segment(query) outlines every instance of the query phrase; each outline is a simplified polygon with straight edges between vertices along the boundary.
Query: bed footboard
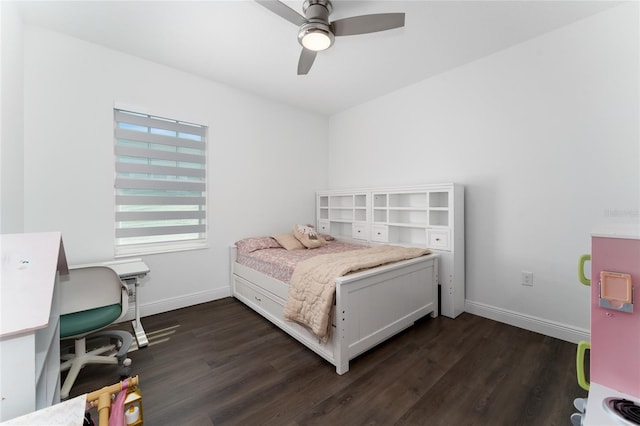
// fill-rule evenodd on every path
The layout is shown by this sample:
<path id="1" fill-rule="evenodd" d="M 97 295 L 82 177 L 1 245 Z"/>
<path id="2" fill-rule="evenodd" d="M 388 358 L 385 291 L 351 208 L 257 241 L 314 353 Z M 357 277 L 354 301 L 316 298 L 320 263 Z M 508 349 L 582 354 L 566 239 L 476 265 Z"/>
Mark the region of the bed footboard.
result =
<path id="1" fill-rule="evenodd" d="M 410 326 L 418 319 L 428 314 L 437 317 L 438 309 L 437 284 L 437 256 L 430 256 L 396 263 L 336 279 L 336 330 L 337 335 L 336 348 L 336 370 L 338 374 L 345 374 L 350 360 Z"/>
<path id="2" fill-rule="evenodd" d="M 333 328 L 329 341 L 323 343 L 303 327 L 283 319 L 284 296 L 281 286 L 287 285 L 268 276 L 235 262 L 235 250 L 231 249 L 231 287 L 233 296 L 250 307 L 335 366 L 338 374 L 345 374 L 349 369 L 349 361 L 359 355 L 410 326 L 418 319 L 428 314 L 434 317 L 438 314 L 437 278 L 438 274 L 438 255 L 430 255 L 386 265 L 351 274 L 336 279 L 336 295 Z"/>

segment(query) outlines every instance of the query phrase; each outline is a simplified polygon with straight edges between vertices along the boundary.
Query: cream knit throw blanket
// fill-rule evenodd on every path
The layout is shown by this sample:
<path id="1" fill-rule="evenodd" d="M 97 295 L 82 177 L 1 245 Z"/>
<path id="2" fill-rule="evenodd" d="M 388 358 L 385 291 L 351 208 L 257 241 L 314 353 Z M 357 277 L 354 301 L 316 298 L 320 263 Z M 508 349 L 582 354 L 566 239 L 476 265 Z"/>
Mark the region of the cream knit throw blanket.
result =
<path id="1" fill-rule="evenodd" d="M 322 340 L 326 341 L 329 337 L 331 322 L 331 310 L 333 303 L 335 291 L 335 279 L 348 273 L 385 264 L 422 256 L 432 253 L 427 249 L 385 245 L 340 253 L 330 254 L 317 256 L 299 263 L 294 271 L 289 285 L 288 296 L 284 309 L 284 319 L 302 324 L 307 327 Z"/>

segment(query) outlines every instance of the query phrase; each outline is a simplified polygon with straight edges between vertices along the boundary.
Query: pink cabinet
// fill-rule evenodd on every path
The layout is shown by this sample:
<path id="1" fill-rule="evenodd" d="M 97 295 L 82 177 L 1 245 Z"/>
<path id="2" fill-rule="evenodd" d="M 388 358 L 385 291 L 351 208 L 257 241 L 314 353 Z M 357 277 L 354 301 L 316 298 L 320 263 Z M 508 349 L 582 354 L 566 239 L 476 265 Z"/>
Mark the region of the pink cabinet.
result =
<path id="1" fill-rule="evenodd" d="M 640 234 L 635 227 L 621 231 L 594 233 L 592 237 L 591 270 L 591 344 L 590 381 L 640 398 Z"/>

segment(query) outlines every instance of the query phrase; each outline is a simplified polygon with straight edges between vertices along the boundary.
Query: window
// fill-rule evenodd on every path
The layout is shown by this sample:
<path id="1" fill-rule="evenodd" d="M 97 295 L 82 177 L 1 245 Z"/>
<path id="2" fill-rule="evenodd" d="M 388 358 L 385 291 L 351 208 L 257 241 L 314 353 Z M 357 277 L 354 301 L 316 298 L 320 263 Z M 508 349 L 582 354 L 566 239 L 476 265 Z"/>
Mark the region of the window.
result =
<path id="1" fill-rule="evenodd" d="M 115 133 L 115 222 L 116 256 L 180 250 L 203 247 L 206 243 L 206 141 L 207 128 L 200 125 L 133 112 L 114 109 Z"/>

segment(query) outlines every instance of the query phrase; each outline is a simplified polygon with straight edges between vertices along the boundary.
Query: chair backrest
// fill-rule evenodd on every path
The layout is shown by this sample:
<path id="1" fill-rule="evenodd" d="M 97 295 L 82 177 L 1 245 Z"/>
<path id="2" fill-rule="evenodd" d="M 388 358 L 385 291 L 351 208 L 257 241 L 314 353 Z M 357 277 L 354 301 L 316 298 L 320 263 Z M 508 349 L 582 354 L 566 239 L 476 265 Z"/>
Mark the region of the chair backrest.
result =
<path id="1" fill-rule="evenodd" d="M 118 303 L 123 305 L 122 309 L 124 314 L 127 310 L 126 287 L 114 270 L 105 266 L 92 266 L 74 269 L 70 269 L 67 276 L 60 275 L 60 311 L 61 315 L 102 307 Z"/>

